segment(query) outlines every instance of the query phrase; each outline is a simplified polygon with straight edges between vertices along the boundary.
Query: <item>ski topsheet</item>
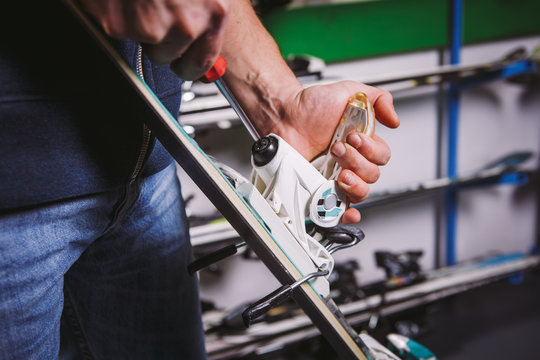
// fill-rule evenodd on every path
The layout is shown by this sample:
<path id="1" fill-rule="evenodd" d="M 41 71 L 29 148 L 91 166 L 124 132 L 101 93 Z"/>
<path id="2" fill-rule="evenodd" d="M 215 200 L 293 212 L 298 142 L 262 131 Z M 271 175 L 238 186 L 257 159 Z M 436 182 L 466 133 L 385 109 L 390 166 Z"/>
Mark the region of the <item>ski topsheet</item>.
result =
<path id="1" fill-rule="evenodd" d="M 64 0 L 80 22 L 96 41 L 111 61 L 111 65 L 130 85 L 123 96 L 132 96 L 134 100 L 143 103 L 148 125 L 159 140 L 217 208 L 282 284 L 291 284 L 304 276 L 293 261 L 281 248 L 249 204 L 240 196 L 213 162 L 179 125 L 176 118 L 170 114 L 144 82 L 136 75 L 95 24 L 79 9 L 74 0 Z M 332 300 L 322 297 L 308 281 L 295 289 L 293 296 L 295 300 L 318 328 L 342 359 L 370 359 L 374 357 L 369 349 L 355 331 L 349 326 L 341 312 Z"/>

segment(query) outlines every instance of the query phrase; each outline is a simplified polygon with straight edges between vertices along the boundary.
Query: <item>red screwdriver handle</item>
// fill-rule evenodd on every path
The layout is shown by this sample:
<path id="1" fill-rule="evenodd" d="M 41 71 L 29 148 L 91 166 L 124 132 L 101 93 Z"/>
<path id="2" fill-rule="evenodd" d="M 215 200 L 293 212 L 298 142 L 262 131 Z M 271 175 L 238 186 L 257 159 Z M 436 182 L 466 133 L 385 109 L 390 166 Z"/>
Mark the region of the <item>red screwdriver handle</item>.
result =
<path id="1" fill-rule="evenodd" d="M 209 82 L 214 82 L 219 79 L 223 76 L 226 70 L 227 64 L 224 58 L 220 55 L 219 55 L 211 69 L 206 72 L 204 76 L 204 79 Z"/>

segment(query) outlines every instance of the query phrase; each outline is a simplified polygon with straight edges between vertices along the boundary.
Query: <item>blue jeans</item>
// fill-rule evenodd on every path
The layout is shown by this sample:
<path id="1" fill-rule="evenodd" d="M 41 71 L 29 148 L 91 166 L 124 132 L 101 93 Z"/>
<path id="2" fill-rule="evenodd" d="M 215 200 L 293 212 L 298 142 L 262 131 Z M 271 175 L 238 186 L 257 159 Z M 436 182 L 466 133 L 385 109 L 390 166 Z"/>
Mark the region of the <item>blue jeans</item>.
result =
<path id="1" fill-rule="evenodd" d="M 112 359 L 205 359 L 204 346 L 196 279 L 188 274 L 186 269 L 192 255 L 179 185 L 173 164 L 166 169 L 135 184 L 107 192 L 0 214 L 0 359 L 57 359 L 60 349 L 72 349 L 76 346 L 77 358 Z M 68 343 L 72 339 L 76 344 Z"/>

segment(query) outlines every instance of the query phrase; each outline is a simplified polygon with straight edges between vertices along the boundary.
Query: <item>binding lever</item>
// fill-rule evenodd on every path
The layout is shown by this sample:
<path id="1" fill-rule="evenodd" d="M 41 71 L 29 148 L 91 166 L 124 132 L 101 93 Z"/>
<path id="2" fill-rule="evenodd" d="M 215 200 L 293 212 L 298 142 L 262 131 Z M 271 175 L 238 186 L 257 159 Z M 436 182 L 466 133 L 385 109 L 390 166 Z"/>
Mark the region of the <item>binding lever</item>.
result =
<path id="1" fill-rule="evenodd" d="M 354 246 L 364 239 L 365 235 L 361 229 L 354 225 L 346 225 L 342 224 L 331 228 L 325 228 L 315 225 L 315 232 L 319 233 L 324 238 L 323 242 L 327 244 L 325 247 L 331 255 L 332 254 L 340 250 Z"/>
<path id="2" fill-rule="evenodd" d="M 242 316 L 243 321 L 246 328 L 250 326 L 255 319 L 263 315 L 273 308 L 279 305 L 289 298 L 294 289 L 313 278 L 323 276 L 327 276 L 330 272 L 327 270 L 322 270 L 307 275 L 301 279 L 289 285 L 284 285 L 258 301 L 250 305 L 247 309 L 243 311 Z"/>
<path id="3" fill-rule="evenodd" d="M 232 244 L 218 250 L 202 257 L 194 261 L 188 265 L 188 272 L 191 276 L 196 272 L 213 264 L 237 253 L 238 249 L 246 245 L 246 242 L 239 242 L 241 243 Z"/>

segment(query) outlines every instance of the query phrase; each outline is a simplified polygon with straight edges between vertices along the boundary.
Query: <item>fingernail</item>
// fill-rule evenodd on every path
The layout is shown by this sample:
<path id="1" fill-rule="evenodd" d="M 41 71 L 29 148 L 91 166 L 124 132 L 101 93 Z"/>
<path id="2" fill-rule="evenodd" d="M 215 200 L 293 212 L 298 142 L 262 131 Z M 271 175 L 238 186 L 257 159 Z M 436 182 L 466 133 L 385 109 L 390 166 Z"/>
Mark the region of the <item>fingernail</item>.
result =
<path id="1" fill-rule="evenodd" d="M 349 144 L 355 148 L 357 148 L 361 146 L 362 142 L 362 140 L 358 133 L 353 133 L 347 139 Z"/>
<path id="2" fill-rule="evenodd" d="M 342 176 L 342 177 L 340 182 L 344 184 L 344 185 L 351 186 L 355 184 L 355 180 L 353 175 L 351 173 L 347 172 Z"/>
<path id="3" fill-rule="evenodd" d="M 337 142 L 332 148 L 332 154 L 337 157 L 340 157 L 344 155 L 346 151 L 345 145 L 343 143 L 339 142 Z"/>

